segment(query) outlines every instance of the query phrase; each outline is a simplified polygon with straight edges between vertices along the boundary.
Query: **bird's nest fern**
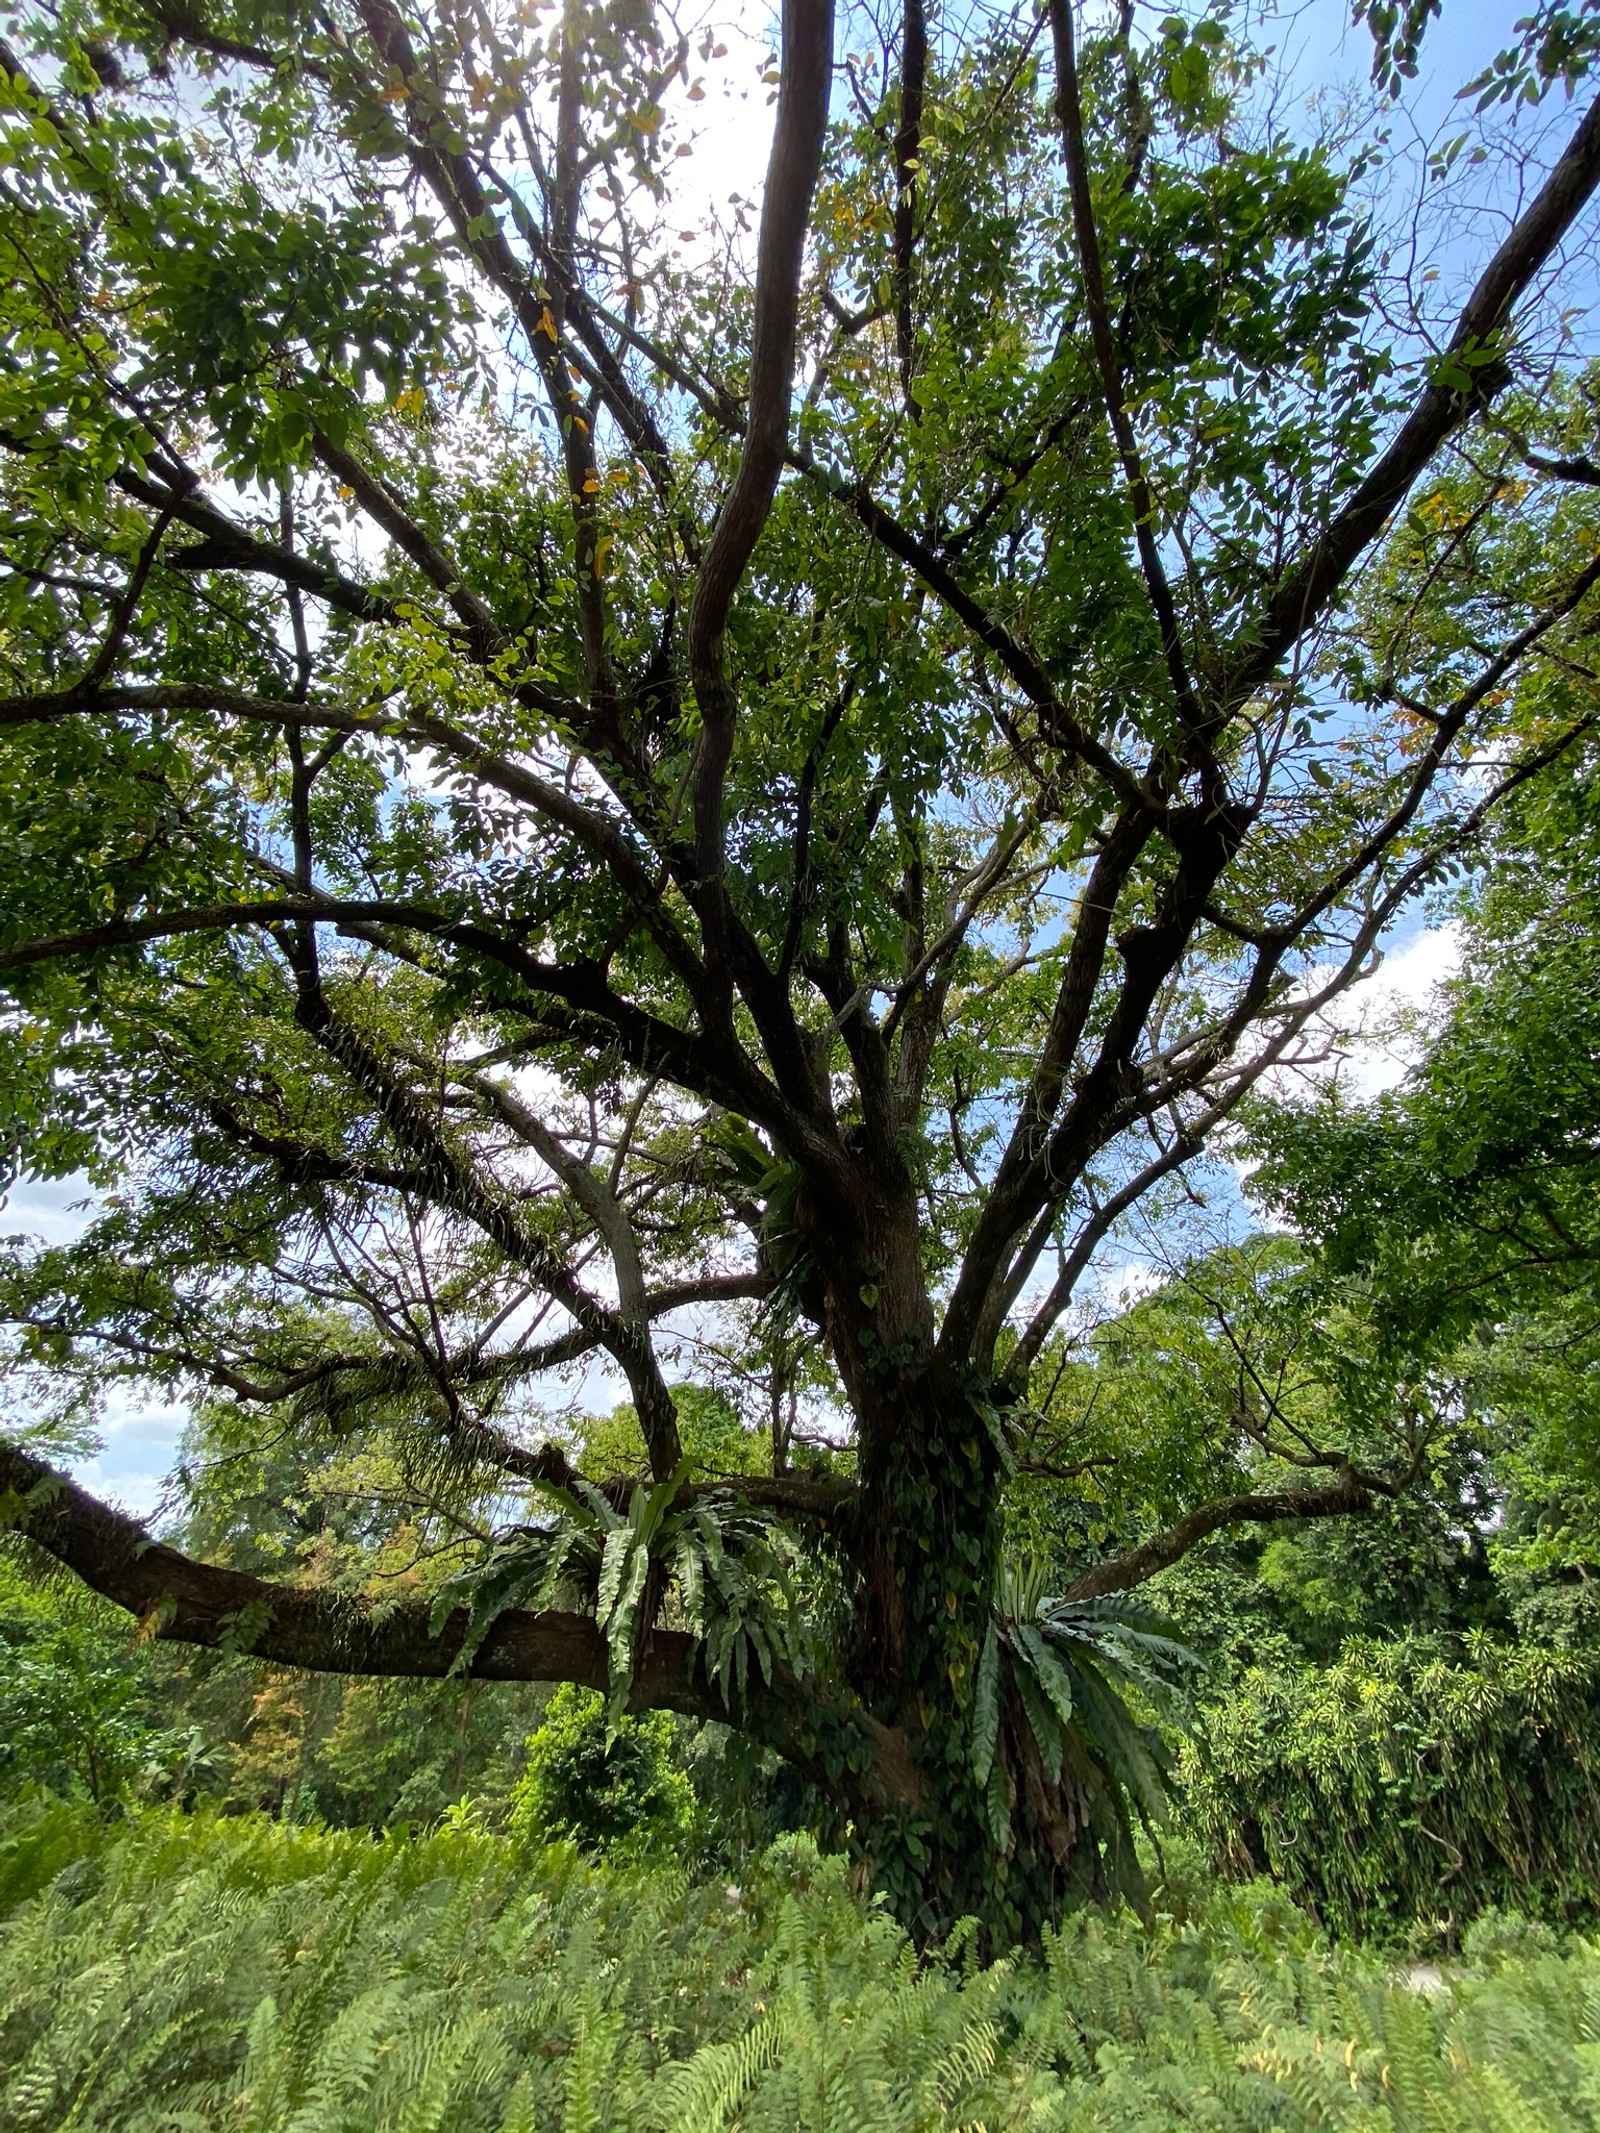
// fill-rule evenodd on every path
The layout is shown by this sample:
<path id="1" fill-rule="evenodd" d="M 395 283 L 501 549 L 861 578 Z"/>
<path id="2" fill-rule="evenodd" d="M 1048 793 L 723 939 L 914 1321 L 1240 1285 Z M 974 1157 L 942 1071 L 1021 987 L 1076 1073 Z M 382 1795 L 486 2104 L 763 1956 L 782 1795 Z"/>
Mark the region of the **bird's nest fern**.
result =
<path id="1" fill-rule="evenodd" d="M 682 1503 L 686 1467 L 654 1486 L 636 1485 L 622 1508 L 586 1480 L 539 1485 L 555 1515 L 545 1524 L 518 1526 L 494 1538 L 478 1559 L 443 1585 L 433 1606 L 435 1632 L 452 1609 L 464 1604 L 469 1615 L 454 1669 L 465 1671 L 499 1617 L 511 1609 L 542 1610 L 566 1593 L 592 1609 L 604 1635 L 608 1657 L 607 1712 L 613 1728 L 626 1708 L 641 1635 L 665 1613 L 698 1638 L 704 1674 L 727 1709 L 746 1694 L 753 1667 L 769 1685 L 778 1669 L 800 1677 L 810 1670 L 812 1655 L 807 1623 L 792 1581 L 798 1545 L 770 1515 L 741 1503 L 729 1490 L 699 1490 Z"/>
<path id="2" fill-rule="evenodd" d="M 1148 1827 L 1164 1820 L 1170 1759 L 1159 1730 L 1129 1709 L 1130 1694 L 1158 1710 L 1165 1709 L 1199 1662 L 1159 1618 L 1120 1596 L 1076 1601 L 1048 1595 L 1042 1570 L 1008 1565 L 1002 1575 L 978 1663 L 971 1708 L 971 1771 L 990 1835 L 1002 1854 L 1014 1849 L 1014 1818 L 1020 1802 L 1029 1824 L 1063 1866 L 1084 1832 L 1113 1836 L 1113 1850 L 1131 1859 L 1131 1815 Z"/>

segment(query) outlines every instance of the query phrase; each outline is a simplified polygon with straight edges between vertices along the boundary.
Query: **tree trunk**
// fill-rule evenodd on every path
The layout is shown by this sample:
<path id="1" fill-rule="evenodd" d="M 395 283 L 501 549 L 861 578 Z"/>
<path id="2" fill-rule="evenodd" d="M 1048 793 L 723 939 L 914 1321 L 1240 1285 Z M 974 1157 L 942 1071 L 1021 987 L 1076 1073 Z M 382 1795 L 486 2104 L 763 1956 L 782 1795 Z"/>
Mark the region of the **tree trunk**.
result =
<path id="1" fill-rule="evenodd" d="M 914 1801 L 875 1787 L 875 1812 L 851 1804 L 855 1838 L 901 1921 L 922 1941 L 945 1934 L 961 1917 L 975 1917 L 986 1948 L 1037 1941 L 1044 1925 L 1115 1883 L 1138 1893 L 1127 1819 L 1114 1787 L 1102 1783 L 1092 1748 L 1079 1737 L 1080 1759 L 1050 1778 L 1014 1689 L 1003 1688 L 994 1757 L 1006 1806 L 1001 1829 L 975 1765 L 974 1697 L 985 1638 L 1000 1627 L 996 1610 L 1002 1553 L 1000 1414 L 994 1389 L 981 1382 L 955 1383 L 930 1360 L 883 1355 L 874 1361 L 872 1405 L 858 1411 L 861 1489 L 851 1549 L 857 1582 L 845 1667 L 847 1682 L 894 1740 L 905 1742 L 917 1778 Z"/>
<path id="2" fill-rule="evenodd" d="M 975 1915 L 995 1945 L 1036 1932 L 1060 1907 L 1068 1877 L 1086 1892 L 1101 1878 L 1093 1845 L 1048 1843 L 1049 1803 L 1023 1788 L 1011 1804 L 1012 1836 L 998 1843 L 973 1773 L 973 1700 L 983 1643 L 993 1621 L 1002 1553 L 1002 1410 L 1006 1395 L 980 1373 L 954 1371 L 937 1357 L 914 1197 L 908 1188 L 871 1208 L 858 1233 L 870 1241 L 855 1251 L 841 1234 L 810 1240 L 826 1290 L 828 1335 L 855 1413 L 860 1493 L 842 1540 L 853 1576 L 852 1613 L 843 1661 L 848 1687 L 892 1736 L 906 1742 L 918 1776 L 914 1804 L 875 1789 L 882 1806 L 864 1817 L 857 1797 L 848 1808 L 877 1884 L 919 1939 L 946 1931 L 962 1916 Z"/>

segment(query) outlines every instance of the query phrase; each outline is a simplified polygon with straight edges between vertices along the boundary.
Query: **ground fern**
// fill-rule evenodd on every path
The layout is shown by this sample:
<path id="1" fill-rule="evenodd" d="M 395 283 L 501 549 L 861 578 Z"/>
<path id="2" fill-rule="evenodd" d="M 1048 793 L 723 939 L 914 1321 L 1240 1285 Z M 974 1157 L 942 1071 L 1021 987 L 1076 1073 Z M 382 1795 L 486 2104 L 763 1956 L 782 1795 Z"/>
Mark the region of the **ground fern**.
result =
<path id="1" fill-rule="evenodd" d="M 466 1825 L 406 1837 L 294 1829 L 258 1816 L 224 1820 L 149 1810 L 115 1826 L 39 1803 L 10 1810 L 0 1842 L 0 2133 L 608 2133 L 645 2126 L 667 2133 L 957 2133 L 1165 2133 L 1175 2127 L 1246 2133 L 1345 2128 L 1350 2133 L 1600 2133 L 1600 1950 L 1514 1921 L 1490 1921 L 1442 1976 L 1412 1978 L 1375 1953 L 1333 1947 L 1273 1888 L 1159 1883 L 1153 1924 L 1089 1912 L 1047 1938 L 1043 1958 L 980 1965 L 969 1934 L 920 1959 L 894 1922 L 855 1892 L 847 1865 L 792 1837 L 771 1851 L 748 1887 L 731 1891 L 672 1871 L 592 1863 L 566 1845 L 537 1851 Z"/>

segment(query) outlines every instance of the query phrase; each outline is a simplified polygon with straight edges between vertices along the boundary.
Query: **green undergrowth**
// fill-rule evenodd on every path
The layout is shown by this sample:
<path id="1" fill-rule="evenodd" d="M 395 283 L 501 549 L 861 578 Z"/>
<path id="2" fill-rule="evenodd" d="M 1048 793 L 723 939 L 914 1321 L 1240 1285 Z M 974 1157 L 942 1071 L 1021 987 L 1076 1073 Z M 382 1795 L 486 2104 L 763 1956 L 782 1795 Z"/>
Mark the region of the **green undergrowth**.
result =
<path id="1" fill-rule="evenodd" d="M 488 2133 L 737 2128 L 826 2133 L 920 2129 L 1376 2128 L 1570 2133 L 1600 2124 L 1600 1948 L 1500 1917 L 1482 1921 L 1444 1971 L 1402 1973 L 1377 1953 L 1335 1949 L 1269 1884 L 1227 1887 L 1175 1874 L 1158 1891 L 1154 1923 L 1085 1913 L 1048 1941 L 1043 1958 L 982 1965 L 962 1943 L 921 1964 L 895 1924 L 854 1890 L 847 1864 L 787 1838 L 738 1890 L 661 1868 L 593 1864 L 567 1845 L 535 1850 L 458 1818 L 428 1833 L 377 1835 L 151 1809 L 107 1825 L 87 1810 L 40 1802 L 10 1807 L 0 1822 L 0 2128 L 144 2133 Z"/>

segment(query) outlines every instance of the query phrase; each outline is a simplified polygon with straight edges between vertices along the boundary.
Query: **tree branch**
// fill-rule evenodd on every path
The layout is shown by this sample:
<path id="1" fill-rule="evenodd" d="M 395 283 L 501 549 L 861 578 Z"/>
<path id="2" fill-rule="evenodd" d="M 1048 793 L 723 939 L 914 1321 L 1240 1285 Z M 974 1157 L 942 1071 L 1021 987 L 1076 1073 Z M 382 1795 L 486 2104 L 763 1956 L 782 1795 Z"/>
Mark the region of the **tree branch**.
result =
<path id="1" fill-rule="evenodd" d="M 681 1457 L 674 1404 L 664 1381 L 645 1320 L 621 1317 L 585 1290 L 570 1265 L 548 1241 L 527 1226 L 521 1209 L 499 1181 L 483 1177 L 470 1155 L 453 1144 L 431 1112 L 354 1025 L 320 999 L 302 1005 L 296 1019 L 371 1102 L 394 1136 L 429 1172 L 429 1195 L 478 1227 L 512 1262 L 521 1266 L 617 1361 L 629 1382 L 658 1481 L 675 1471 Z"/>
<path id="2" fill-rule="evenodd" d="M 1202 741 L 1207 723 L 1192 688 L 1175 605 L 1156 537 L 1156 509 L 1123 393 L 1121 364 L 1106 303 L 1103 270 L 1085 143 L 1071 9 L 1074 0 L 1050 0 L 1049 10 L 1058 74 L 1058 107 L 1072 206 L 1073 227 L 1093 350 L 1105 407 L 1127 488 L 1141 568 L 1157 625 L 1178 715 L 1194 741 Z"/>
<path id="3" fill-rule="evenodd" d="M 1113 752 L 1093 736 L 1068 708 L 1036 655 L 964 587 L 940 557 L 882 505 L 863 482 L 842 479 L 818 464 L 808 451 L 798 447 L 788 453 L 789 462 L 855 515 L 865 530 L 891 554 L 907 565 L 999 663 L 1033 706 L 1050 742 L 1100 776 L 1125 806 L 1154 814 L 1160 803 Z"/>
<path id="4" fill-rule="evenodd" d="M 915 322 L 914 318 L 916 213 L 920 182 L 920 150 L 928 55 L 928 36 L 924 0 L 905 0 L 903 24 L 901 114 L 894 144 L 896 189 L 893 237 L 897 350 L 903 395 L 908 412 L 915 418 Z"/>
<path id="5" fill-rule="evenodd" d="M 1531 204 L 1519 218 L 1477 282 L 1427 385 L 1400 430 L 1323 534 L 1287 569 L 1261 618 L 1220 680 L 1221 700 L 1234 705 L 1250 698 L 1272 674 L 1283 657 L 1323 616 L 1355 562 L 1382 530 L 1389 516 L 1447 439 L 1465 424 L 1497 377 L 1485 362 L 1510 314 L 1590 199 L 1600 178 L 1600 102 L 1597 98 Z"/>
<path id="6" fill-rule="evenodd" d="M 617 1278 L 619 1310 L 624 1318 L 643 1319 L 646 1307 L 646 1290 L 637 1241 L 627 1210 L 600 1174 L 569 1151 L 557 1136 L 512 1089 L 487 1072 L 473 1075 L 471 1083 L 512 1131 L 530 1147 L 562 1182 L 605 1239 Z"/>
<path id="7" fill-rule="evenodd" d="M 1325 1489 L 1234 1495 L 1197 1507 L 1130 1553 L 1099 1565 L 1079 1577 L 1066 1589 L 1066 1599 L 1083 1600 L 1133 1588 L 1175 1563 L 1202 1540 L 1226 1526 L 1245 1523 L 1268 1523 L 1369 1513 L 1373 1507 L 1372 1488 L 1348 1469 L 1341 1480 Z"/>
<path id="8" fill-rule="evenodd" d="M 432 1635 L 427 1606 L 410 1600 L 382 1608 L 365 1599 L 287 1586 L 199 1561 L 151 1539 L 139 1523 L 103 1504 L 18 1445 L 0 1438 L 0 1503 L 8 1523 L 163 1640 L 228 1651 L 315 1672 L 437 1679 L 450 1673 L 465 1638 L 468 1610 L 456 1609 Z M 812 1720 L 820 1703 L 861 1737 L 861 1765 L 851 1784 L 862 1807 L 881 1814 L 916 1805 L 923 1783 L 905 1735 L 880 1723 L 853 1701 L 810 1681 L 801 1685 L 778 1674 L 769 1688 L 753 1680 L 733 1709 L 726 1707 L 704 1676 L 697 1639 L 658 1625 L 641 1644 L 628 1700 L 630 1710 L 673 1709 L 695 1718 L 733 1721 L 823 1781 Z M 603 1692 L 608 1682 L 606 1642 L 592 1616 L 508 1610 L 495 1621 L 464 1672 L 476 1679 L 568 1681 Z"/>
<path id="9" fill-rule="evenodd" d="M 317 458 L 353 495 L 365 514 L 377 524 L 448 601 L 471 639 L 474 659 L 486 665 L 508 642 L 489 610 L 467 585 L 450 557 L 423 532 L 382 482 L 318 426 L 312 432 Z"/>
<path id="10" fill-rule="evenodd" d="M 483 926 L 426 907 L 391 901 L 281 896 L 129 919 L 17 944 L 0 951 L 0 971 L 183 935 L 305 919 L 331 924 L 350 936 L 402 954 L 389 928 L 411 930 L 474 953 L 508 970 L 541 998 L 540 1019 L 552 1043 L 584 1040 L 619 1049 L 630 1064 L 782 1132 L 792 1123 L 785 1101 L 740 1049 L 735 1057 L 620 997 L 595 963 L 547 964 Z M 568 1013 L 544 1006 L 545 995 L 563 1004 Z M 530 1013 L 525 1003 L 507 1002 L 521 1013 Z"/>
<path id="11" fill-rule="evenodd" d="M 381 921 L 432 932 L 457 923 L 425 908 L 378 900 L 348 900 L 286 896 L 196 908 L 137 919 L 116 919 L 97 926 L 17 944 L 0 951 L 0 973 L 124 946 L 140 945 L 179 936 L 303 920 L 321 920 L 332 924 Z"/>
<path id="12" fill-rule="evenodd" d="M 723 786 L 732 749 L 735 706 L 725 667 L 724 631 L 731 604 L 767 518 L 785 458 L 793 376 L 799 286 L 812 199 L 820 167 L 832 76 L 833 0 L 784 0 L 782 74 L 773 142 L 764 191 L 755 290 L 755 320 L 745 438 L 734 480 L 723 503 L 699 570 L 688 630 L 690 669 L 703 723 L 692 770 L 697 866 L 711 924 L 723 900 Z"/>
<path id="13" fill-rule="evenodd" d="M 428 1607 L 411 1601 L 384 1608 L 347 1596 L 291 1587 L 198 1561 L 151 1539 L 139 1523 L 108 1507 L 17 1445 L 0 1439 L 0 1479 L 10 1523 L 104 1597 L 138 1617 L 161 1638 L 211 1648 L 233 1646 L 261 1659 L 317 1671 L 440 1678 L 451 1670 L 466 1632 L 466 1609 L 455 1610 L 434 1638 L 428 1631 Z M 597 1622 L 583 1615 L 507 1613 L 496 1624 L 466 1671 L 482 1679 L 567 1680 L 602 1690 L 607 1680 L 605 1643 Z M 698 1716 L 712 1716 L 708 1692 L 695 1680 L 693 1638 L 659 1629 L 651 1639 L 632 1697 L 634 1709 L 665 1705 Z"/>
<path id="14" fill-rule="evenodd" d="M 208 570 L 257 572 L 294 586 L 363 621 L 395 624 L 400 620 L 393 603 L 384 596 L 354 582 L 332 568 L 289 553 L 276 544 L 260 540 L 192 492 L 176 484 L 156 484 L 126 468 L 113 475 L 116 485 L 147 507 L 202 534 L 199 545 L 167 553 L 167 567 L 187 571 Z"/>

